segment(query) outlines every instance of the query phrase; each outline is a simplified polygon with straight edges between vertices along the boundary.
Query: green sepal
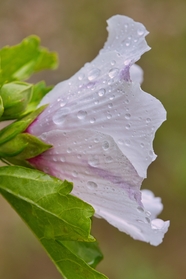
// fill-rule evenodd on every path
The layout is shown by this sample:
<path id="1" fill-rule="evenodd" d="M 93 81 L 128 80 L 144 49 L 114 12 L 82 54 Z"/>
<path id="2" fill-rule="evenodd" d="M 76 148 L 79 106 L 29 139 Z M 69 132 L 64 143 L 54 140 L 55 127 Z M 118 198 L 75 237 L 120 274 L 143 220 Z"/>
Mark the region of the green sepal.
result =
<path id="1" fill-rule="evenodd" d="M 16 159 L 24 160 L 32 158 L 42 153 L 48 149 L 52 147 L 52 145 L 47 144 L 42 141 L 36 137 L 27 133 L 22 133 L 17 135 L 9 141 L 4 143 L 0 145 L 0 157 L 12 157 L 16 156 Z"/>
<path id="2" fill-rule="evenodd" d="M 19 118 L 22 113 L 26 110 L 27 106 L 30 101 L 32 97 L 32 91 L 33 87 L 32 84 L 30 84 L 23 82 L 16 81 L 14 82 L 8 83 L 3 85 L 0 91 L 0 95 L 3 101 L 4 111 L 3 115 L 0 120 L 7 120 Z"/>
<path id="3" fill-rule="evenodd" d="M 24 117 L 21 119 L 14 122 L 8 126 L 7 126 L 0 131 L 0 145 L 10 140 L 16 136 L 18 134 L 25 131 L 27 128 L 37 117 L 48 105 L 46 105 L 39 107 L 37 110 Z"/>
<path id="4" fill-rule="evenodd" d="M 0 95 L 0 118 L 2 116 L 4 111 L 3 101 Z"/>
<path id="5" fill-rule="evenodd" d="M 42 81 L 34 85 L 33 86 L 33 92 L 32 97 L 28 105 L 26 110 L 23 115 L 25 115 L 35 110 L 44 96 L 54 87 L 52 86 L 46 86 L 45 82 L 43 81 Z"/>

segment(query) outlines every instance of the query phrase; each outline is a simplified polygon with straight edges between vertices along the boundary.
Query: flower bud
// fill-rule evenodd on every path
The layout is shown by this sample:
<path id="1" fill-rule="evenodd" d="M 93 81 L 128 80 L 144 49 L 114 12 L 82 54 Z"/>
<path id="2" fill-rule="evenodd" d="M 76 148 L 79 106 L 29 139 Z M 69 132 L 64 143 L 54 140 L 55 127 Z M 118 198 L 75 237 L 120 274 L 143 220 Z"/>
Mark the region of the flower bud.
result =
<path id="1" fill-rule="evenodd" d="M 8 83 L 3 85 L 0 91 L 0 96 L 2 100 L 4 108 L 4 112 L 2 116 L 2 120 L 13 119 L 19 118 L 24 112 L 26 109 L 28 104 L 31 99 L 32 95 L 32 85 L 24 82 L 15 81 L 15 82 Z M 1 114 L 1 103 L 0 105 L 0 116 Z"/>

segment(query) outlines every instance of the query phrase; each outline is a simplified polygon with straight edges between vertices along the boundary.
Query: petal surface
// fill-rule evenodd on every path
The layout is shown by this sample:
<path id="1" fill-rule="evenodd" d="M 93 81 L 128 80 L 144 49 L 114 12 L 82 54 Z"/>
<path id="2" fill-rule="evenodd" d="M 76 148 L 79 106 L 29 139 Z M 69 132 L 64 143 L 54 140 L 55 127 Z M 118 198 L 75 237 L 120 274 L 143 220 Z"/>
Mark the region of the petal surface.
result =
<path id="1" fill-rule="evenodd" d="M 59 130 L 43 133 L 40 138 L 45 141 L 54 145 L 52 149 L 29 161 L 38 168 L 54 176 L 74 182 L 73 194 L 79 197 L 93 206 L 96 212 L 96 216 L 99 216 L 105 219 L 120 230 L 130 235 L 135 239 L 141 240 L 150 243 L 155 246 L 161 243 L 163 237 L 169 226 L 169 222 L 165 222 L 160 219 L 152 219 L 149 213 L 141 201 L 141 195 L 140 188 L 142 180 L 128 159 L 124 156 L 111 137 L 98 132 L 96 133 L 89 130 L 80 130 L 74 133 L 70 131 L 63 132 Z"/>
<path id="2" fill-rule="evenodd" d="M 139 84 L 142 80 L 142 72 L 138 65 L 133 65 L 145 51 L 150 50 L 144 38 L 148 33 L 143 25 L 134 21 L 130 18 L 117 15 L 108 20 L 108 25 L 109 37 L 104 47 L 96 58 L 90 63 L 85 64 L 85 66 L 70 79 L 58 84 L 51 92 L 46 95 L 41 104 L 51 103 L 48 107 L 28 129 L 29 132 L 37 136 L 44 132 L 58 129 L 75 131 L 79 129 L 89 129 L 109 135 L 114 139 L 120 149 L 130 161 L 141 177 L 146 177 L 146 172 L 149 165 L 156 157 L 153 150 L 152 143 L 156 130 L 166 118 L 166 114 L 162 105 L 157 99 L 141 90 Z"/>

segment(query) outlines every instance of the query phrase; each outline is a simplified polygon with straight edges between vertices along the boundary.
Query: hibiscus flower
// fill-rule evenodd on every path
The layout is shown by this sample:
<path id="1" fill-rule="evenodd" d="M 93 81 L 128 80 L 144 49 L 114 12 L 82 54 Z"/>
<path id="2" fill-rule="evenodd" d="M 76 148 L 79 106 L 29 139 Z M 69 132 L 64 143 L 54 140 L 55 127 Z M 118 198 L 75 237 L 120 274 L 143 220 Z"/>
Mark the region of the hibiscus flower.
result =
<path id="1" fill-rule="evenodd" d="M 158 128 L 166 118 L 166 112 L 160 101 L 142 90 L 140 86 L 143 73 L 140 67 L 134 64 L 144 52 L 149 50 L 145 37 L 148 33 L 143 25 L 125 16 L 117 15 L 108 20 L 108 28 L 109 36 L 103 48 L 91 63 L 87 63 L 71 78 L 58 84 L 43 99 L 39 105 L 50 104 L 29 127 L 27 132 L 36 136 L 54 147 L 39 155 L 29 160 L 32 165 L 41 170 L 63 180 L 66 179 L 74 183 L 72 194 L 92 205 L 95 210 L 95 216 L 104 218 L 111 224 L 136 239 L 148 242 L 153 245 L 161 244 L 164 234 L 168 231 L 169 221 L 165 221 L 156 218 L 163 208 L 160 198 L 156 198 L 150 190 L 140 190 L 141 184 L 146 175 L 148 166 L 156 157 L 152 145 L 155 133 Z"/>

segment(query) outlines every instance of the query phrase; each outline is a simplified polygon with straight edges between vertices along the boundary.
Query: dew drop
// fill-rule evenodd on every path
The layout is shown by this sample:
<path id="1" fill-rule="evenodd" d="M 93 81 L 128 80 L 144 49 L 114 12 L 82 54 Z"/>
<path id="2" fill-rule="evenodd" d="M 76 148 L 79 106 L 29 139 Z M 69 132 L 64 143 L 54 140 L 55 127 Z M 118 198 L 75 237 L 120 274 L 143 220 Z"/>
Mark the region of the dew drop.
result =
<path id="1" fill-rule="evenodd" d="M 78 78 L 80 81 L 84 78 L 85 75 L 83 73 L 79 75 Z"/>
<path id="2" fill-rule="evenodd" d="M 139 29 L 137 32 L 138 35 L 141 36 L 144 34 L 144 31 Z"/>
<path id="3" fill-rule="evenodd" d="M 147 211 L 145 211 L 145 213 L 148 218 L 151 217 L 151 212 Z"/>
<path id="4" fill-rule="evenodd" d="M 110 145 L 109 147 L 109 142 L 108 141 L 104 141 L 102 145 L 103 150 L 105 150 L 105 151 L 109 149 Z"/>
<path id="5" fill-rule="evenodd" d="M 98 143 L 99 141 L 98 137 L 97 139 L 96 137 L 94 140 L 95 143 Z"/>
<path id="6" fill-rule="evenodd" d="M 65 162 L 65 157 L 61 156 L 60 159 L 61 162 Z"/>
<path id="7" fill-rule="evenodd" d="M 96 119 L 95 118 L 91 118 L 90 121 L 91 124 L 95 123 Z"/>
<path id="8" fill-rule="evenodd" d="M 113 106 L 112 102 L 111 104 L 110 102 L 108 105 L 108 108 L 112 108 Z"/>
<path id="9" fill-rule="evenodd" d="M 46 140 L 47 134 L 45 133 L 44 132 L 41 136 L 42 141 L 43 140 Z"/>
<path id="10" fill-rule="evenodd" d="M 145 211 L 144 210 L 143 207 L 139 206 L 138 208 L 137 206 L 137 211 L 141 213 Z"/>
<path id="11" fill-rule="evenodd" d="M 116 63 L 116 61 L 114 60 L 113 61 L 112 59 L 111 64 L 113 67 Z"/>
<path id="12" fill-rule="evenodd" d="M 124 144 L 124 140 L 123 139 L 119 139 L 118 142 L 119 145 L 123 145 Z"/>
<path id="13" fill-rule="evenodd" d="M 129 120 L 131 117 L 132 116 L 128 113 L 125 114 L 125 119 Z"/>
<path id="14" fill-rule="evenodd" d="M 150 223 L 151 222 L 150 218 L 146 217 L 145 216 L 145 221 L 146 223 Z"/>
<path id="15" fill-rule="evenodd" d="M 144 148 L 144 143 L 142 143 L 140 144 L 141 148 Z"/>
<path id="16" fill-rule="evenodd" d="M 71 153 L 72 151 L 71 147 L 70 149 L 69 147 L 67 150 L 67 153 Z"/>
<path id="17" fill-rule="evenodd" d="M 78 119 L 83 119 L 87 116 L 87 112 L 82 110 L 80 110 L 77 114 Z"/>
<path id="18" fill-rule="evenodd" d="M 127 130 L 129 130 L 131 126 L 132 125 L 128 124 L 125 126 Z"/>
<path id="19" fill-rule="evenodd" d="M 146 122 L 148 125 L 151 121 L 151 119 L 149 118 L 148 119 L 147 117 Z"/>
<path id="20" fill-rule="evenodd" d="M 54 123 L 54 124 L 59 125 L 61 125 L 65 120 L 65 119 L 67 116 L 69 112 L 69 108 L 60 108 L 54 115 L 52 119 Z"/>
<path id="21" fill-rule="evenodd" d="M 130 140 L 125 140 L 125 144 L 126 146 L 130 146 Z"/>
<path id="22" fill-rule="evenodd" d="M 111 79 L 115 77 L 119 72 L 119 69 L 118 68 L 114 68 L 110 70 L 108 76 L 109 74 L 109 76 Z"/>
<path id="23" fill-rule="evenodd" d="M 110 156 L 107 156 L 105 159 L 106 164 L 107 163 L 111 163 L 113 160 L 114 159 Z"/>
<path id="24" fill-rule="evenodd" d="M 99 76 L 101 71 L 99 70 L 101 69 L 96 68 L 94 69 L 92 69 L 88 74 L 88 79 L 91 81 L 95 79 Z"/>
<path id="25" fill-rule="evenodd" d="M 77 157 L 79 159 L 81 159 L 82 155 L 80 154 L 78 154 Z"/>
<path id="26" fill-rule="evenodd" d="M 96 156 L 92 156 L 88 161 L 89 165 L 93 167 L 95 167 L 99 165 L 99 160 Z"/>
<path id="27" fill-rule="evenodd" d="M 104 95 L 106 91 L 104 88 L 102 88 L 98 91 L 98 95 L 101 97 L 104 96 Z"/>
<path id="28" fill-rule="evenodd" d="M 88 181 L 87 184 L 88 189 L 93 190 L 94 190 L 99 186 L 94 182 L 92 181 Z"/>
<path id="29" fill-rule="evenodd" d="M 112 117 L 111 113 L 110 115 L 109 113 L 107 116 L 107 119 L 111 119 Z"/>
<path id="30" fill-rule="evenodd" d="M 72 173 L 73 177 L 77 177 L 78 176 L 78 172 L 77 171 L 73 171 Z"/>

